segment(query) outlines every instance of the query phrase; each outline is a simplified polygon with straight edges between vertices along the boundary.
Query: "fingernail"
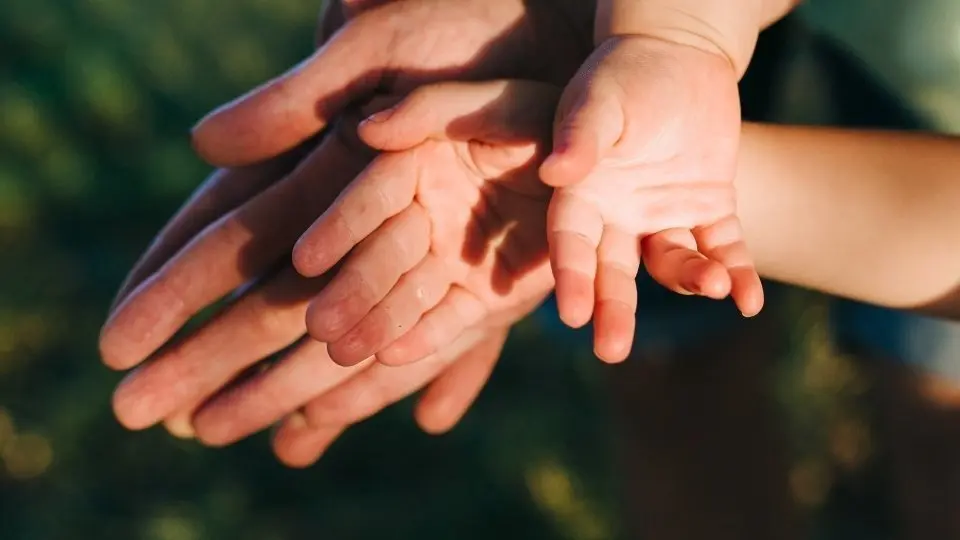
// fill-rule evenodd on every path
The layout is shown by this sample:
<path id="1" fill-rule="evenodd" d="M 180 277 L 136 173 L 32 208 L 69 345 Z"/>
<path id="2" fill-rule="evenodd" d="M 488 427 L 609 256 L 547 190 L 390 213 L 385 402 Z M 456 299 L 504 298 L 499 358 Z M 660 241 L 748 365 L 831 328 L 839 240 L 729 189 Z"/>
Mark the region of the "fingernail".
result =
<path id="1" fill-rule="evenodd" d="M 395 107 L 390 107 L 392 108 L 385 109 L 369 116 L 360 123 L 365 124 L 369 123 L 380 124 L 386 122 L 392 116 L 395 111 Z"/>

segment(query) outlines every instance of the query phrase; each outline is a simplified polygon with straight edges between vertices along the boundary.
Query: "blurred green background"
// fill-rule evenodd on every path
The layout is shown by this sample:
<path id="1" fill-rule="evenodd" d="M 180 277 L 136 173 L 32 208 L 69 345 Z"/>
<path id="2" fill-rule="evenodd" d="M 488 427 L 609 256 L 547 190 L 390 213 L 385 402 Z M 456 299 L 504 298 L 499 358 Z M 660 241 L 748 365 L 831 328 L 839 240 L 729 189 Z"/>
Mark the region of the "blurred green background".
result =
<path id="1" fill-rule="evenodd" d="M 0 6 L 0 391 L 0 540 L 80 538 L 168 540 L 338 538 L 540 538 L 586 540 L 614 537 L 619 529 L 613 485 L 617 474 L 608 461 L 609 434 L 597 368 L 584 351 L 558 350 L 532 322 L 518 329 L 493 380 L 463 424 L 446 437 L 430 438 L 416 431 L 405 403 L 349 432 L 317 466 L 305 471 L 290 471 L 275 463 L 262 436 L 224 450 L 207 450 L 194 443 L 174 440 L 159 429 L 133 434 L 121 430 L 109 412 L 109 396 L 120 376 L 102 368 L 94 348 L 98 329 L 116 286 L 146 243 L 208 171 L 189 150 L 187 130 L 204 112 L 294 63 L 311 49 L 319 1 L 268 0 L 132 2 L 117 0 L 5 0 Z M 960 131 L 960 1 L 821 0 L 810 2 L 801 15 L 811 29 L 785 58 L 799 90 L 785 90 L 775 103 L 780 119 L 829 122 L 836 111 L 816 90 L 833 76 L 813 43 L 828 37 L 865 60 L 868 70 L 939 130 Z M 870 415 L 858 369 L 830 346 L 822 301 L 804 296 L 790 304 L 789 354 L 777 364 L 776 382 L 783 422 L 794 444 L 793 494 L 825 532 L 883 511 L 884 492 L 838 511 L 830 503 L 837 469 L 867 478 L 885 472 L 869 447 Z M 401 467 L 380 458 L 387 448 L 406 457 Z"/>

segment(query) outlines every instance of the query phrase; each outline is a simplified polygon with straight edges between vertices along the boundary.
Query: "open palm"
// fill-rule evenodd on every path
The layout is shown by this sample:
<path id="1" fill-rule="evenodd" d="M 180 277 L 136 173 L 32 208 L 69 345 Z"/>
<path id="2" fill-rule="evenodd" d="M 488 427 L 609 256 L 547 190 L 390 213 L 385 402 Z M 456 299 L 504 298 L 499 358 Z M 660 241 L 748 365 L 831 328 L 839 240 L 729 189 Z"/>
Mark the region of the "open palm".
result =
<path id="1" fill-rule="evenodd" d="M 304 234 L 294 251 L 294 265 L 305 276 L 321 275 L 344 259 L 335 279 L 313 300 L 306 324 L 313 338 L 329 343 L 329 354 L 339 363 L 350 365 L 375 354 L 382 363 L 395 364 L 410 362 L 430 354 L 472 326 L 501 314 L 515 322 L 550 293 L 554 283 L 548 259 L 545 219 L 552 190 L 540 182 L 537 173 L 558 93 L 553 87 L 533 82 L 515 83 L 495 82 L 478 84 L 448 83 L 421 88 L 395 107 L 374 116 L 361 125 L 360 137 L 374 148 L 385 150 L 344 192 L 328 211 Z"/>
<path id="2" fill-rule="evenodd" d="M 595 315 L 597 326 L 627 327 L 621 321 L 634 316 L 633 307 L 620 302 L 624 290 L 632 287 L 651 234 L 662 232 L 655 240 L 669 244 L 687 260 L 670 266 L 675 275 L 655 277 L 678 292 L 723 298 L 731 294 L 744 315 L 758 312 L 763 302 L 760 282 L 744 242 L 736 212 L 734 180 L 740 131 L 740 115 L 736 73 L 725 59 L 694 48 L 643 37 L 618 37 L 607 41 L 591 57 L 565 91 L 556 116 L 554 152 L 540 170 L 545 182 L 558 188 L 551 205 L 548 227 L 557 280 L 557 295 L 562 319 L 573 327 L 585 324 Z"/>

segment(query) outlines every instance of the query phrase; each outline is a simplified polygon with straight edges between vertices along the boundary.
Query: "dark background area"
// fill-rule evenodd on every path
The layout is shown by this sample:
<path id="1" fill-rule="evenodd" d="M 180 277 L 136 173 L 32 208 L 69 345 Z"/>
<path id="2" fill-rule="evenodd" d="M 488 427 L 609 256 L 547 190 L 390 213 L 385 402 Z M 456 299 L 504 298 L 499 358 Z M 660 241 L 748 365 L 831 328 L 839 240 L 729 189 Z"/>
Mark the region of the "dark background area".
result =
<path id="1" fill-rule="evenodd" d="M 173 439 L 159 428 L 140 433 L 124 432 L 110 415 L 109 397 L 120 376 L 101 366 L 94 343 L 107 306 L 123 275 L 155 232 L 209 171 L 190 150 L 186 131 L 204 112 L 294 63 L 311 49 L 318 1 L 268 0 L 131 2 L 119 0 L 3 0 L 0 13 L 0 540 L 36 540 L 78 538 L 171 540 L 220 539 L 503 538 L 593 540 L 617 535 L 616 468 L 607 459 L 610 437 L 599 364 L 583 349 L 560 346 L 533 320 L 518 327 L 491 382 L 465 420 L 449 436 L 429 437 L 416 430 L 406 402 L 351 430 L 316 466 L 303 472 L 285 469 L 272 458 L 263 435 L 221 451 Z M 955 1 L 883 2 L 885 9 L 870 9 L 866 1 L 821 0 L 810 5 L 802 20 L 808 26 L 783 33 L 781 51 L 757 63 L 753 77 L 778 82 L 753 98 L 766 116 L 792 121 L 956 128 L 960 105 L 960 13 Z M 864 375 L 830 343 L 824 300 L 796 293 L 782 307 L 785 352 L 772 378 L 792 445 L 791 487 L 798 504 L 809 512 L 819 537 L 877 538 L 889 509 L 882 448 L 876 446 Z M 896 95 L 918 113 L 898 108 Z M 381 459 L 388 451 L 402 461 Z"/>

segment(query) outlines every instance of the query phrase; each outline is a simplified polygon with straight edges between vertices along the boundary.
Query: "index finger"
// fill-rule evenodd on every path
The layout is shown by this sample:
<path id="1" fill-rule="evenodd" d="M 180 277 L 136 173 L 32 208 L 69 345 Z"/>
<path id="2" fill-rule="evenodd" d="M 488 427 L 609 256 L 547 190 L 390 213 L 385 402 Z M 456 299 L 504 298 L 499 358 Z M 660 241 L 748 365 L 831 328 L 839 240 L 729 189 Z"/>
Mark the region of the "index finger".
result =
<path id="1" fill-rule="evenodd" d="M 416 156 L 408 153 L 384 154 L 376 159 L 340 194 L 336 200 L 310 227 L 297 242 L 292 253 L 294 267 L 304 276 L 313 277 L 324 273 L 346 256 L 348 252 L 392 217 L 404 210 L 413 202 L 418 180 Z"/>
<path id="2" fill-rule="evenodd" d="M 270 185 L 287 175 L 302 157 L 306 148 L 300 148 L 270 160 L 250 166 L 215 170 L 199 187 L 161 230 L 130 271 L 120 287 L 110 308 L 110 313 L 138 286 L 148 277 L 157 271 L 195 236 L 219 218 L 238 207 Z"/>
<path id="3" fill-rule="evenodd" d="M 392 38 L 392 26 L 361 36 L 362 26 L 348 24 L 312 55 L 289 71 L 210 113 L 195 126 L 193 133 L 193 148 L 209 163 L 221 166 L 236 166 L 264 160 L 290 149 L 326 127 L 347 105 L 372 92 L 379 84 L 389 50 L 388 44 Z"/>

